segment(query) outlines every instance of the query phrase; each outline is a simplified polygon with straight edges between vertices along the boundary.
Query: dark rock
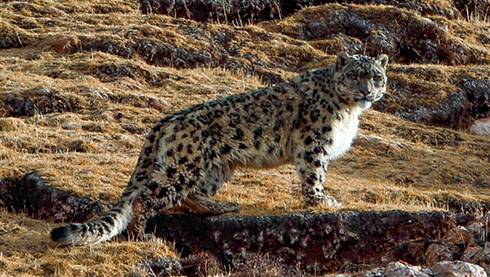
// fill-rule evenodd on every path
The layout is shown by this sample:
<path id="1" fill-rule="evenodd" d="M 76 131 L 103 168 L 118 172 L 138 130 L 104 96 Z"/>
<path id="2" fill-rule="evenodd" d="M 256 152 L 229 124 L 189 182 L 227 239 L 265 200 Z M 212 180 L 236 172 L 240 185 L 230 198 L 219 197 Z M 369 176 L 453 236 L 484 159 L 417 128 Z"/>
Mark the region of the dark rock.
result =
<path id="1" fill-rule="evenodd" d="M 133 72 L 137 72 L 130 66 L 124 65 L 120 65 L 118 66 L 114 64 L 103 64 L 99 66 L 98 65 L 97 69 L 100 73 L 110 75 L 108 76 L 115 77 L 134 77 Z"/>
<path id="2" fill-rule="evenodd" d="M 68 145 L 67 150 L 77 152 L 84 153 L 88 152 L 89 147 L 87 146 L 87 142 L 86 142 L 82 140 L 75 140 L 68 143 Z"/>
<path id="3" fill-rule="evenodd" d="M 467 129 L 474 121 L 476 119 L 490 116 L 490 79 L 484 79 L 466 78 L 461 86 L 461 91 L 450 95 L 447 97 L 446 101 L 439 105 L 434 107 L 433 111 L 428 113 L 428 121 L 433 124 L 440 126 L 458 129 Z"/>
<path id="4" fill-rule="evenodd" d="M 425 255 L 426 259 L 426 264 L 433 265 L 439 262 L 444 261 L 453 261 L 461 258 L 461 255 L 463 252 L 461 248 L 458 244 L 452 242 L 448 242 L 444 241 L 443 243 L 434 243 L 429 246 Z"/>
<path id="5" fill-rule="evenodd" d="M 0 203 L 10 211 L 24 212 L 35 218 L 42 219 L 49 219 L 58 222 L 84 222 L 90 219 L 96 214 L 100 214 L 104 211 L 104 207 L 98 202 L 85 197 L 80 197 L 53 187 L 44 183 L 40 175 L 35 171 L 25 174 L 22 178 L 14 177 L 7 177 L 0 180 Z"/>
<path id="6" fill-rule="evenodd" d="M 346 260 L 351 265 L 350 270 L 366 269 L 363 267 L 381 265 L 388 257 L 393 260 L 404 259 L 395 250 L 404 241 L 420 239 L 430 240 L 439 238 L 456 225 L 455 215 L 445 212 L 429 212 L 417 213 L 397 211 L 387 212 L 365 212 L 333 213 L 317 215 L 312 214 L 256 217 L 250 216 L 226 218 L 206 218 L 190 215 L 159 215 L 150 219 L 147 225 L 147 230 L 156 230 L 157 236 L 176 242 L 176 246 L 188 254 L 204 250 L 214 254 L 228 265 L 250 253 L 262 253 L 281 258 L 285 264 L 292 265 L 300 264 L 309 272 L 335 272 L 346 267 Z"/>
<path id="7" fill-rule="evenodd" d="M 7 92 L 0 94 L 0 115 L 7 117 L 32 116 L 36 113 L 44 114 L 58 112 L 75 112 L 79 109 L 79 105 L 77 99 L 64 94 L 53 88 L 39 86 L 29 90 L 13 92 Z"/>
<path id="8" fill-rule="evenodd" d="M 133 123 L 122 123 L 120 124 L 122 128 L 130 133 L 135 134 L 143 134 L 147 132 L 146 128 L 138 126 L 137 124 Z"/>
<path id="9" fill-rule="evenodd" d="M 469 114 L 472 104 L 467 98 L 464 92 L 463 91 L 455 93 L 448 96 L 446 102 L 436 107 L 433 111 L 428 113 L 430 122 L 436 125 L 441 126 L 457 128 L 461 128 L 468 127 L 472 119 Z"/>
<path id="10" fill-rule="evenodd" d="M 192 254 L 183 259 L 181 263 L 183 268 L 183 273 L 187 276 L 214 276 L 222 272 L 224 268 L 220 261 L 212 254 L 204 251 L 201 251 L 195 254 Z"/>
<path id="11" fill-rule="evenodd" d="M 446 101 L 433 107 L 432 111 L 428 110 L 426 114 L 428 122 L 440 126 L 449 127 L 459 129 L 467 129 L 476 119 L 490 116 L 490 79 L 476 79 L 471 77 L 462 81 L 461 91 L 451 94 L 447 97 Z"/>
<path id="12" fill-rule="evenodd" d="M 490 79 L 485 79 L 467 78 L 464 83 L 461 87 L 467 99 L 471 103 L 471 107 L 469 113 L 473 118 L 482 118 L 490 116 Z"/>
<path id="13" fill-rule="evenodd" d="M 172 258 L 162 257 L 164 258 L 154 259 L 148 260 L 143 262 L 140 267 L 145 270 L 153 276 L 173 276 L 182 274 L 182 265 L 176 260 Z"/>

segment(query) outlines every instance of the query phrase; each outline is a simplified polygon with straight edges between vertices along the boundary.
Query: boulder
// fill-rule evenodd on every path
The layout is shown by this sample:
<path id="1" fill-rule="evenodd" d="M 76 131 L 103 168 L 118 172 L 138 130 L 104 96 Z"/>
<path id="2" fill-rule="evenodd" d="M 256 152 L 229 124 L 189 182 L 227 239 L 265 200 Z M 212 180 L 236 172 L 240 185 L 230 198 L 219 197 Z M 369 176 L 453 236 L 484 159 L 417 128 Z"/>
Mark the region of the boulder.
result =
<path id="1" fill-rule="evenodd" d="M 421 271 L 421 267 L 419 266 L 412 266 L 406 263 L 400 262 L 392 262 L 388 264 L 384 273 L 384 276 L 389 277 L 428 277 L 431 276 Z"/>
<path id="2" fill-rule="evenodd" d="M 487 275 L 484 269 L 480 266 L 473 264 L 460 261 L 448 262 L 450 261 L 444 261 L 438 263 L 431 267 L 432 273 L 433 271 L 433 276 L 439 277 L 486 277 Z"/>
<path id="3" fill-rule="evenodd" d="M 479 135 L 490 135 L 490 117 L 486 117 L 486 118 L 477 119 L 470 127 L 469 131 L 474 134 Z"/>

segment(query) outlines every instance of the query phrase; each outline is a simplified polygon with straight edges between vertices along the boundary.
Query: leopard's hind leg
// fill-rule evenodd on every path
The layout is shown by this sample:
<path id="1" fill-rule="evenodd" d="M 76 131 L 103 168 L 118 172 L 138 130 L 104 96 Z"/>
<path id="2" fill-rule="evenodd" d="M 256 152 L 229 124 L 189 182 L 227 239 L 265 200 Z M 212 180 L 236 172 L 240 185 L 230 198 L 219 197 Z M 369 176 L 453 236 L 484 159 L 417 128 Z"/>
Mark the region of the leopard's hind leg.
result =
<path id="1" fill-rule="evenodd" d="M 233 170 L 226 167 L 213 166 L 208 171 L 203 181 L 199 183 L 199 186 L 189 193 L 188 197 L 184 201 L 184 205 L 196 213 L 206 215 L 219 215 L 231 212 L 237 212 L 240 208 L 240 204 L 233 202 L 217 202 L 211 199 L 227 180 L 230 179 L 233 174 Z"/>
<path id="2" fill-rule="evenodd" d="M 192 193 L 184 202 L 185 206 L 190 209 L 194 212 L 200 214 L 213 216 L 215 215 L 219 215 L 231 212 L 235 212 L 240 209 L 240 205 L 235 202 L 217 202 L 213 200 L 209 197 L 205 195 L 198 193 Z"/>

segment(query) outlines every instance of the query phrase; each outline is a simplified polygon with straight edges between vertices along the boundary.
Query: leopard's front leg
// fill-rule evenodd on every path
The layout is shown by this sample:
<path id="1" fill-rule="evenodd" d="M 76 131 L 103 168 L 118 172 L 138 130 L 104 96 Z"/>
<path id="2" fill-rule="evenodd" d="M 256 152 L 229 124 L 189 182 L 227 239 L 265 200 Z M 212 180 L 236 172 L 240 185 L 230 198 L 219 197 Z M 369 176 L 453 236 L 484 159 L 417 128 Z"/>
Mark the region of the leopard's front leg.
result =
<path id="1" fill-rule="evenodd" d="M 314 206 L 320 204 L 336 208 L 341 207 L 341 202 L 331 197 L 324 194 L 324 184 L 326 180 L 326 173 L 329 161 L 327 156 L 327 152 L 323 146 L 319 145 L 314 145 L 307 147 L 301 147 L 301 149 L 297 149 L 295 155 L 295 165 L 299 175 L 302 187 L 302 191 L 305 198 L 305 206 Z"/>

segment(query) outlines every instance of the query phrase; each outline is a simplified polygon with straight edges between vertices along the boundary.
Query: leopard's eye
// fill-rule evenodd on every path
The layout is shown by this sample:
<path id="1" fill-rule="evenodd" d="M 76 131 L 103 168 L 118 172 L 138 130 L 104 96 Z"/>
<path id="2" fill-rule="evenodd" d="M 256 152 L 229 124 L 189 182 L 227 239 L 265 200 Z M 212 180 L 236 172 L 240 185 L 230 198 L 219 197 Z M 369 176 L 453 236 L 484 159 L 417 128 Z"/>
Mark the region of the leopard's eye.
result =
<path id="1" fill-rule="evenodd" d="M 355 72 L 351 71 L 347 73 L 347 77 L 350 79 L 355 80 L 357 80 L 357 74 L 356 76 Z"/>
<path id="2" fill-rule="evenodd" d="M 373 80 L 377 82 L 382 81 L 382 76 L 381 75 L 377 75 L 373 77 Z"/>

